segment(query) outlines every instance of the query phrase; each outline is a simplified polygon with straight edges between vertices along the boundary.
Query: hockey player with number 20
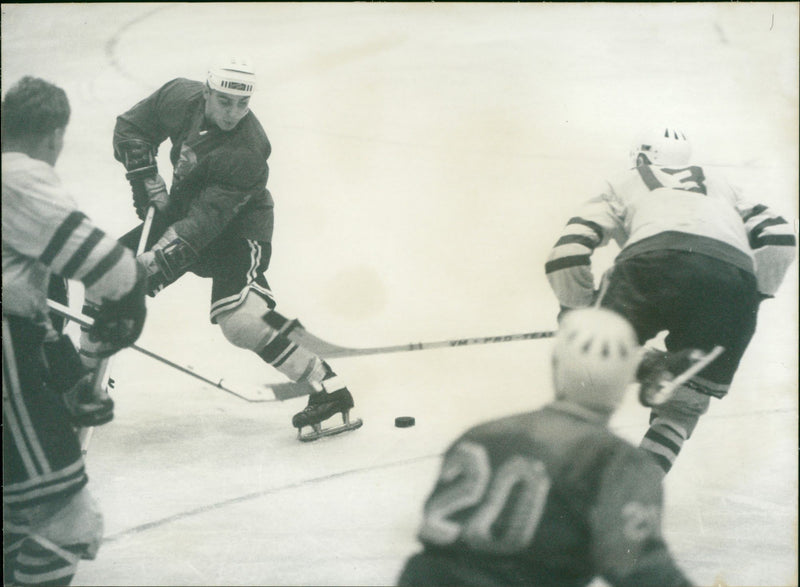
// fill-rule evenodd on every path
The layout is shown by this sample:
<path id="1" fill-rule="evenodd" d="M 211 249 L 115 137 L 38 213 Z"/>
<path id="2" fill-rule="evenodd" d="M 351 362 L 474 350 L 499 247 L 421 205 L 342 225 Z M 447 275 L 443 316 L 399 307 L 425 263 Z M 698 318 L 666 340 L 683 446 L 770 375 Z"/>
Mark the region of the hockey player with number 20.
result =
<path id="1" fill-rule="evenodd" d="M 606 426 L 633 379 L 641 353 L 632 327 L 625 319 L 610 310 L 589 308 L 573 312 L 562 321 L 552 349 L 552 378 L 556 400 L 537 411 L 507 417 L 476 426 L 462 435 L 445 453 L 438 480 L 424 507 L 424 517 L 418 536 L 425 549 L 409 558 L 399 580 L 399 585 L 522 586 L 582 587 L 599 577 L 617 587 L 671 587 L 691 584 L 672 560 L 661 534 L 662 491 L 660 471 L 644 453 L 611 433 Z"/>
<path id="2" fill-rule="evenodd" d="M 642 344 L 666 330 L 666 354 L 659 358 L 658 351 L 644 359 L 640 373 L 644 395 L 658 393 L 658 370 L 666 370 L 667 377 L 677 375 L 692 363 L 692 354 L 709 353 L 718 346 L 724 351 L 704 369 L 676 387 L 672 395 L 652 407 L 649 427 L 640 446 L 650 453 L 665 473 L 671 469 L 685 441 L 690 437 L 701 415 L 708 410 L 711 397 L 724 398 L 754 332 L 760 302 L 774 296 L 796 254 L 796 240 L 789 224 L 765 205 L 750 203 L 715 170 L 691 163 L 691 147 L 683 132 L 670 127 L 658 127 L 638 137 L 631 151 L 632 168 L 603 184 L 597 196 L 585 202 L 568 223 L 546 262 L 546 274 L 564 312 L 595 303 L 618 312 L 631 321 Z M 590 257 L 595 249 L 613 240 L 622 248 L 596 293 Z"/>
<path id="3" fill-rule="evenodd" d="M 307 408 L 294 416 L 292 421 L 301 439 L 308 440 L 358 427 L 361 420 L 349 421 L 349 410 L 354 406 L 352 395 L 324 360 L 290 340 L 284 332 L 291 322 L 275 311 L 276 302 L 265 275 L 270 261 L 273 226 L 273 198 L 266 187 L 271 146 L 260 123 L 248 106 L 256 87 L 256 77 L 249 58 L 229 58 L 212 65 L 204 82 L 179 78 L 169 82 L 117 118 L 113 139 L 114 155 L 125 166 L 138 216 L 145 220 L 149 207 L 156 207 L 146 251 L 137 258 L 147 269 L 149 294 L 153 296 L 188 272 L 212 280 L 210 317 L 231 344 L 253 352 L 292 381 L 310 383 L 317 391 L 310 395 Z M 156 155 L 159 146 L 168 138 L 171 142 L 170 159 L 174 170 L 169 192 L 157 166 Z M 81 347 L 82 358 L 96 369 L 103 368 L 95 356 L 96 346 L 85 340 Z M 120 239 L 127 247 L 135 249 L 142 233 L 141 225 Z M 345 424 L 322 430 L 321 422 L 341 412 Z M 302 436 L 303 427 L 311 427 L 313 431 Z M 91 314 L 91 302 L 83 311 Z"/>

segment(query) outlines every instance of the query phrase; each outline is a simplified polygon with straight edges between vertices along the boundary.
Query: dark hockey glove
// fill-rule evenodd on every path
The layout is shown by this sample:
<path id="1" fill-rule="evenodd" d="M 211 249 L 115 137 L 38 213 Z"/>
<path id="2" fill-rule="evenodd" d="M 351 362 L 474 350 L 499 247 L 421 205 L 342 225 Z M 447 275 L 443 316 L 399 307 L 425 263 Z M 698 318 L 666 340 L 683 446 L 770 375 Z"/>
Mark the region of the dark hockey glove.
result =
<path id="1" fill-rule="evenodd" d="M 98 394 L 94 388 L 94 373 L 85 367 L 70 338 L 62 334 L 56 338 L 44 341 L 43 348 L 48 368 L 47 373 L 49 385 L 59 394 L 64 406 L 70 414 L 73 425 L 77 427 L 99 426 L 113 420 L 114 401 L 104 392 Z"/>
<path id="2" fill-rule="evenodd" d="M 84 376 L 90 372 L 84 365 L 70 337 L 61 333 L 58 336 L 44 342 L 43 349 L 47 365 L 47 379 L 50 386 L 60 393 L 64 393 L 71 388 Z"/>
<path id="3" fill-rule="evenodd" d="M 110 356 L 122 349 L 133 344 L 141 334 L 146 316 L 145 296 L 146 290 L 146 281 L 144 273 L 140 269 L 134 288 L 119 300 L 107 300 L 102 303 L 94 320 L 94 324 L 89 328 L 88 333 L 90 340 L 106 343 L 98 353 L 98 357 L 103 358 Z"/>
<path id="4" fill-rule="evenodd" d="M 186 241 L 176 234 L 174 230 L 170 228 L 156 245 L 150 250 L 138 256 L 137 261 L 146 273 L 147 281 L 146 289 L 147 295 L 154 297 L 157 293 L 176 280 L 197 260 L 198 254 Z"/>
<path id="5" fill-rule="evenodd" d="M 127 171 L 126 177 L 132 188 L 134 205 L 137 215 L 141 219 L 145 218 L 148 207 L 152 205 L 162 212 L 169 208 L 170 198 L 164 180 L 158 173 L 157 163 L 155 158 L 156 149 L 144 141 L 136 139 L 131 139 L 118 143 L 117 148 Z"/>

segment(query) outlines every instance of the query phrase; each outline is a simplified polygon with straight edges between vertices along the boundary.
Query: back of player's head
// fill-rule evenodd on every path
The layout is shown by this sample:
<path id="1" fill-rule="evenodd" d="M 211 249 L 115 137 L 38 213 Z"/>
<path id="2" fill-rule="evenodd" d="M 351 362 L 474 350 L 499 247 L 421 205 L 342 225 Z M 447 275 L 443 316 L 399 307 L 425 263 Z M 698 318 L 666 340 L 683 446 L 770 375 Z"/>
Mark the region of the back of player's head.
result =
<path id="1" fill-rule="evenodd" d="M 627 387 L 633 380 L 640 356 L 640 349 L 635 332 L 629 322 L 617 313 L 601 308 L 586 308 L 572 311 L 564 316 L 556 336 L 552 356 L 553 380 L 557 399 L 576 403 L 602 414 L 611 414 L 621 402 Z"/>
<path id="2" fill-rule="evenodd" d="M 245 57 L 225 57 L 214 62 L 208 70 L 206 80 L 210 89 L 220 92 L 237 96 L 249 96 L 254 93 L 256 84 L 255 72 L 250 59 Z"/>
<path id="3" fill-rule="evenodd" d="M 631 164 L 635 167 L 641 164 L 649 164 L 674 167 L 687 165 L 691 157 L 691 145 L 686 136 L 681 130 L 668 126 L 654 126 L 639 133 L 631 148 L 630 153 Z"/>
<path id="4" fill-rule="evenodd" d="M 71 113 L 68 99 L 64 90 L 42 79 L 25 76 L 8 90 L 2 104 L 2 132 L 3 140 L 42 136 L 67 126 Z"/>

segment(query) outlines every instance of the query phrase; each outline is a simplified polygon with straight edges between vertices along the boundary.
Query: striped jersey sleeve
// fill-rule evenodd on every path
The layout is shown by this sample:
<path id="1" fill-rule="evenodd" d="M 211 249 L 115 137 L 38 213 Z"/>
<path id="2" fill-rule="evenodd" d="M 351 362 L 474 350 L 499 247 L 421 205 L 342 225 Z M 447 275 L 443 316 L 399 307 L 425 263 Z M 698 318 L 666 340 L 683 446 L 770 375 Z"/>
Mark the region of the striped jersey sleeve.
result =
<path id="1" fill-rule="evenodd" d="M 545 266 L 546 276 L 561 305 L 570 308 L 585 307 L 591 305 L 594 293 L 594 280 L 591 264 L 591 256 L 596 248 L 606 245 L 612 238 L 618 241 L 623 226 L 622 219 L 604 194 L 588 200 L 567 223 L 560 236 L 551 251 Z"/>
<path id="2" fill-rule="evenodd" d="M 13 290 L 22 294 L 26 288 L 38 289 L 35 276 L 42 273 L 42 267 L 68 279 L 82 281 L 88 293 L 97 299 L 118 299 L 130 291 L 136 280 L 136 263 L 132 253 L 97 227 L 81 212 L 77 210 L 75 202 L 63 188 L 53 168 L 43 162 L 25 158 L 4 158 L 3 185 L 3 278 L 5 283 L 14 282 Z"/>
<path id="3" fill-rule="evenodd" d="M 777 214 L 768 207 L 762 204 L 755 205 L 740 201 L 737 207 L 744 223 L 751 249 L 755 258 L 755 268 L 759 292 L 768 296 L 773 296 L 783 281 L 788 269 L 796 257 L 797 241 L 791 226 L 785 219 Z"/>

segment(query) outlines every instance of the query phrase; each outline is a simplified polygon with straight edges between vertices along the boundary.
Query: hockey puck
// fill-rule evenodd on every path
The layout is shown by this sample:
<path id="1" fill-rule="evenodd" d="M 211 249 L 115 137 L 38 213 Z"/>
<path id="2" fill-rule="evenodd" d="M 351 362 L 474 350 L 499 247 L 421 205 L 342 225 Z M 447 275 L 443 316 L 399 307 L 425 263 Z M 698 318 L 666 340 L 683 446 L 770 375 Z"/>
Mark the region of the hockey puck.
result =
<path id="1" fill-rule="evenodd" d="M 401 428 L 405 428 L 414 426 L 415 422 L 415 417 L 404 416 L 402 417 L 395 417 L 395 426 Z"/>

